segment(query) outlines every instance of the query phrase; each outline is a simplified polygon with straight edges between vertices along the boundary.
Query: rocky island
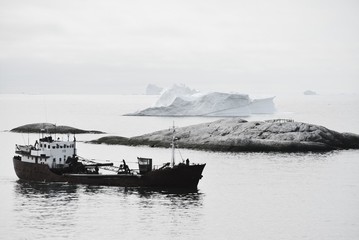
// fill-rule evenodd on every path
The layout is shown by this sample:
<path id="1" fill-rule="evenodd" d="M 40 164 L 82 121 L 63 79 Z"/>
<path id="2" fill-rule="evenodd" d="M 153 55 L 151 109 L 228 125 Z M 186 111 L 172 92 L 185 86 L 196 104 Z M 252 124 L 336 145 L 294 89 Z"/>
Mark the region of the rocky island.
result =
<path id="1" fill-rule="evenodd" d="M 340 133 L 326 128 L 322 126 L 290 120 L 279 119 L 264 121 L 253 121 L 249 122 L 240 118 L 227 118 L 212 122 L 177 128 L 175 134 L 178 147 L 183 148 L 203 150 L 241 152 L 239 151 L 262 152 L 298 152 L 321 151 L 328 151 L 340 149 L 359 149 L 359 135 L 351 133 Z M 173 129 L 167 129 L 143 135 L 129 138 L 116 136 L 110 136 L 90 141 L 90 143 L 101 144 L 113 144 L 137 146 L 138 145 L 145 145 L 153 147 L 170 147 L 173 134 Z"/>
<path id="2" fill-rule="evenodd" d="M 32 123 L 34 124 L 29 124 L 18 127 L 10 130 L 11 132 L 26 133 L 39 133 L 42 131 L 46 133 L 50 133 L 69 134 L 67 133 L 74 134 L 86 134 L 84 133 L 93 134 L 103 134 L 104 132 L 93 130 L 85 130 L 72 127 L 68 126 L 58 126 L 54 124 L 50 123 Z"/>

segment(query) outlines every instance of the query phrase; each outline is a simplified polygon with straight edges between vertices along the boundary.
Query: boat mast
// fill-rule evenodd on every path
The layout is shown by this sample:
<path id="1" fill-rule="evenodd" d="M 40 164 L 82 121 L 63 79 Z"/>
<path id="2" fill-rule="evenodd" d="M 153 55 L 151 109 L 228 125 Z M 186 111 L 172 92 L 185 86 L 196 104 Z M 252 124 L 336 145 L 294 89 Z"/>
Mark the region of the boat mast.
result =
<path id="1" fill-rule="evenodd" d="M 73 144 L 74 142 L 73 146 L 74 144 L 74 148 L 73 157 L 75 158 L 77 153 L 76 152 L 76 138 L 74 134 L 74 137 Z"/>
<path id="2" fill-rule="evenodd" d="M 172 168 L 175 164 L 175 130 L 174 121 L 173 123 L 173 133 L 171 145 L 172 147 L 172 153 L 171 164 Z"/>

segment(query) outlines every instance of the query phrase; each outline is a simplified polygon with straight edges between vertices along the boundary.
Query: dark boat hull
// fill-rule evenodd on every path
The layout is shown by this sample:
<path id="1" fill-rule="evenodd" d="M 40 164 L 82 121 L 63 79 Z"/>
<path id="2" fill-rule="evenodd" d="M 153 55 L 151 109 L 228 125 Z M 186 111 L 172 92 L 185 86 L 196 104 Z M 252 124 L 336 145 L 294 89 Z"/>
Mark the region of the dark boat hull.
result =
<path id="1" fill-rule="evenodd" d="M 20 180 L 54 182 L 65 182 L 79 184 L 104 185 L 115 186 L 130 187 L 173 188 L 196 188 L 202 176 L 202 172 L 206 164 L 192 165 L 180 165 L 173 168 L 167 168 L 160 170 L 154 170 L 142 175 L 128 174 L 113 174 L 109 175 L 105 174 L 56 174 L 50 170 L 49 165 L 24 162 L 16 158 L 13 158 L 14 167 L 16 174 Z"/>

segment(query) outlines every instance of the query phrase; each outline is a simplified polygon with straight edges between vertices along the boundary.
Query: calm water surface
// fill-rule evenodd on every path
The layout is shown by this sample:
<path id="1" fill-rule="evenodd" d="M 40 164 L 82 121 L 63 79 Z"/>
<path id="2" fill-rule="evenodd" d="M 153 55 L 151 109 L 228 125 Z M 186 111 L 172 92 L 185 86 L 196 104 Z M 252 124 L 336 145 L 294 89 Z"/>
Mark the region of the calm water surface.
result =
<path id="1" fill-rule="evenodd" d="M 20 134 L 0 132 L 0 142 L 3 152 L 0 162 L 0 186 L 2 199 L 0 207 L 0 239 L 197 239 L 359 239 L 359 152 L 353 150 L 314 154 L 217 153 L 182 149 L 177 159 L 188 157 L 193 161 L 208 163 L 196 192 L 178 192 L 147 190 L 128 188 L 46 183 L 32 183 L 19 181 L 15 175 L 11 161 L 15 143 L 22 144 L 35 141 L 37 134 Z M 7 130 L 26 123 L 46 121 L 83 128 L 103 130 L 115 135 L 132 136 L 169 127 L 173 120 L 180 126 L 215 120 L 214 118 L 146 118 L 124 117 L 123 113 L 135 111 L 147 105 L 156 98 L 145 96 L 84 96 L 0 95 L 1 130 Z M 277 98 L 278 113 L 273 117 L 285 117 L 324 125 L 336 130 L 359 133 L 358 120 L 358 96 L 333 96 L 295 97 Z M 156 165 L 169 161 L 170 151 L 166 149 L 139 147 L 92 145 L 79 142 L 79 156 L 112 161 L 116 164 L 125 158 L 131 167 L 136 167 L 135 160 L 137 156 L 153 157 Z M 78 140 L 83 141 L 99 137 L 92 135 L 77 135 Z M 254 116 L 249 119 L 266 119 L 274 116 Z"/>

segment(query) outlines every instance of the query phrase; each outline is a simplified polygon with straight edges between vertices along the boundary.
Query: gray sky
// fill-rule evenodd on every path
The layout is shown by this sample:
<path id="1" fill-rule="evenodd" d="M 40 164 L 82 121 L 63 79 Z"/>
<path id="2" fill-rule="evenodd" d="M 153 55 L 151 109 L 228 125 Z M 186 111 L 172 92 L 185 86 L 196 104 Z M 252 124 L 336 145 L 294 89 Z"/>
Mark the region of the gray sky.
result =
<path id="1" fill-rule="evenodd" d="M 305 0 L 298 1 L 236 0 L 231 1 L 223 0 L 216 1 L 206 0 L 157 1 L 149 0 L 103 0 L 99 1 L 87 0 L 0 0 L 0 93 L 142 93 L 149 82 L 166 88 L 175 83 L 183 83 L 193 88 L 205 91 L 234 91 L 250 93 L 274 93 L 284 91 L 303 91 L 309 89 L 321 92 L 359 92 L 359 2 L 346 0 L 331 1 Z"/>

